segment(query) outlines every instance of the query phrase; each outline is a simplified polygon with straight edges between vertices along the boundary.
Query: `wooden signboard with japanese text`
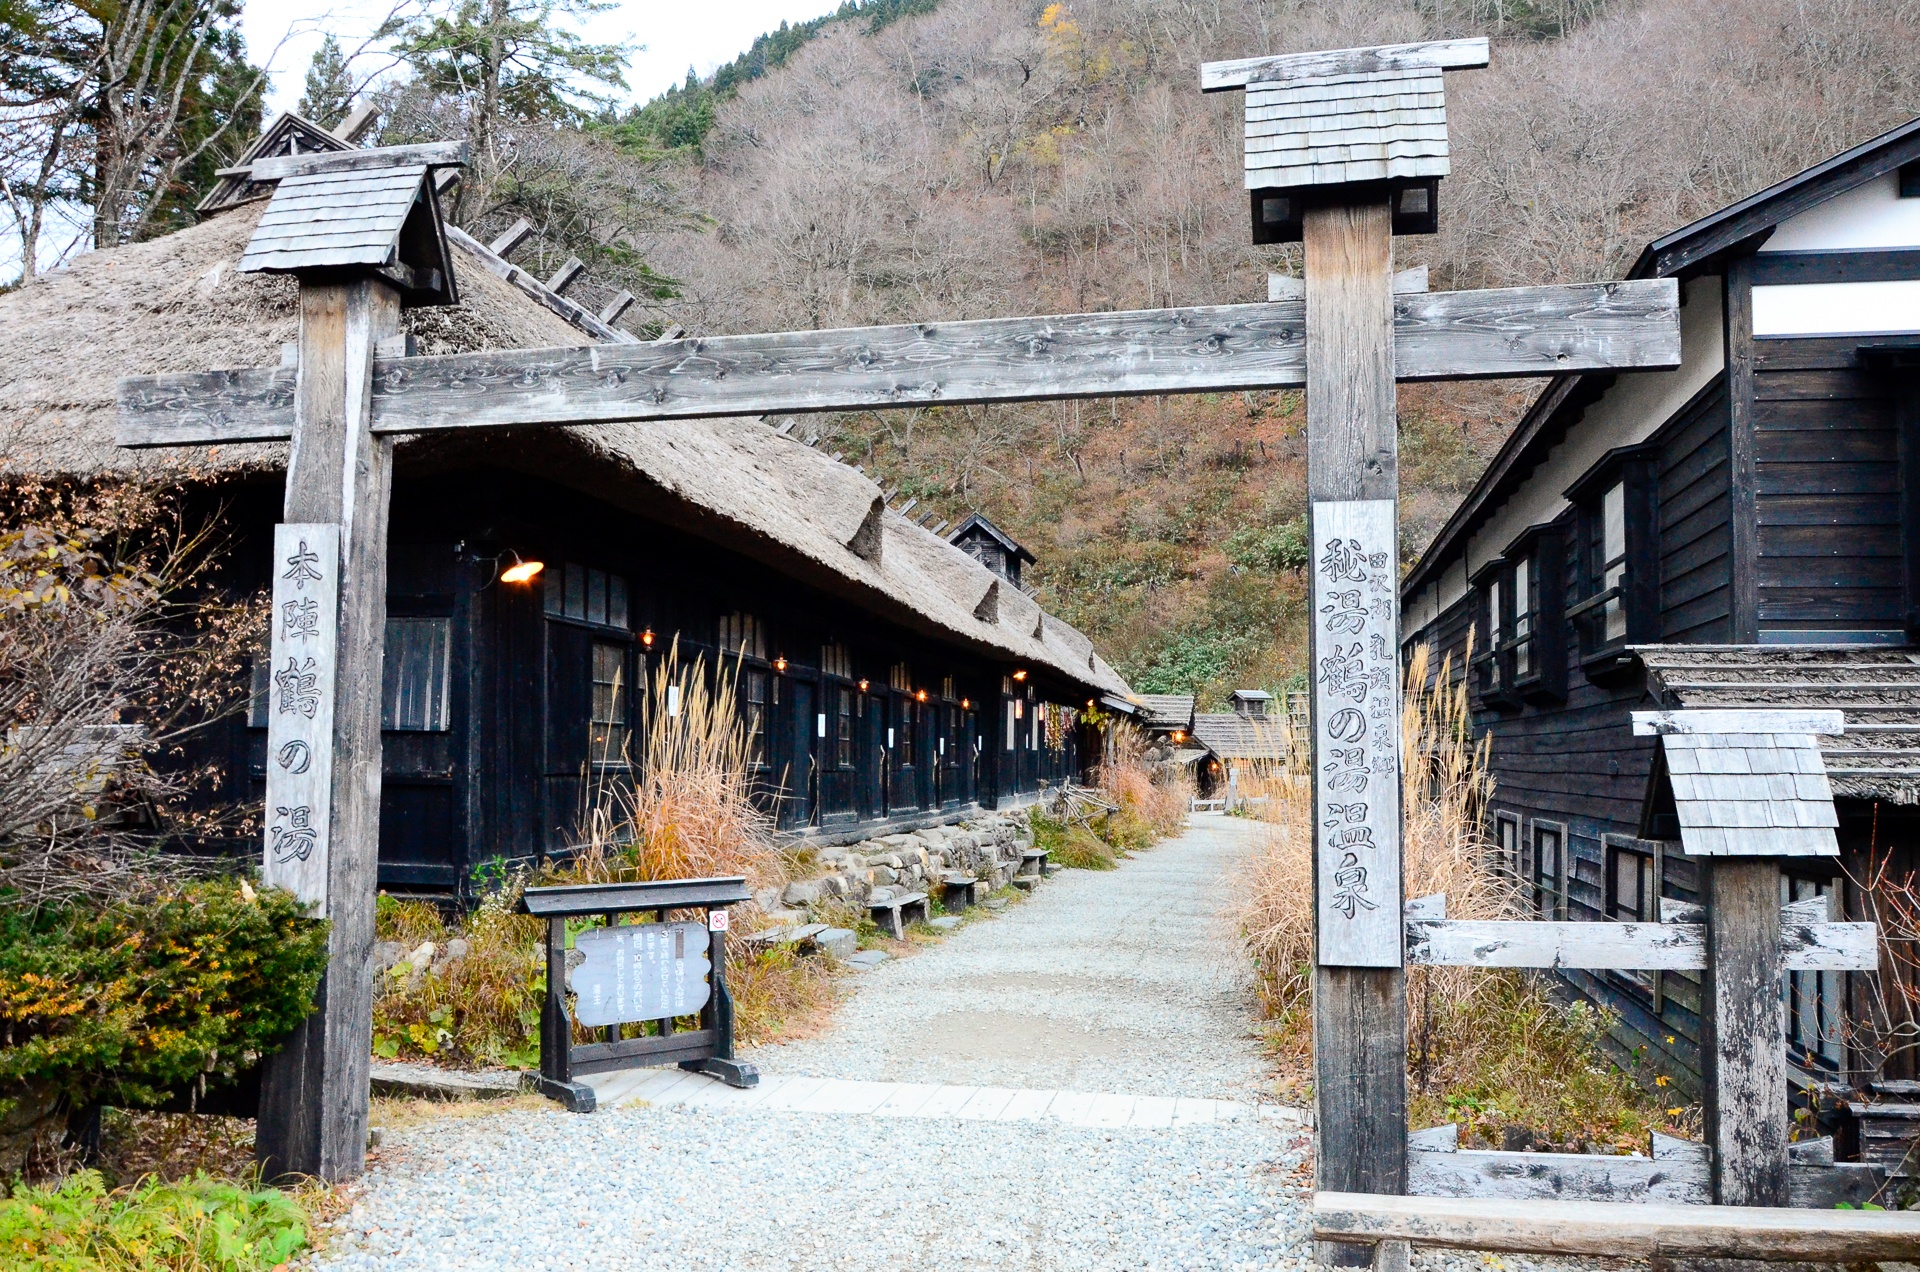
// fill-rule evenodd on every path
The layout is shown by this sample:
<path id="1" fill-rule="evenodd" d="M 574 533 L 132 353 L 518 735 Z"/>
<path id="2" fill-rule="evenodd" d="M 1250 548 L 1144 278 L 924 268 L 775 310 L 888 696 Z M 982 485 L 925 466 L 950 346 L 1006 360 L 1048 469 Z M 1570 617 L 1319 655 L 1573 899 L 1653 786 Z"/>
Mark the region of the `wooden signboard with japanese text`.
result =
<path id="1" fill-rule="evenodd" d="M 1322 966 L 1399 967 L 1402 963 L 1399 776 L 1400 703 L 1396 597 L 1395 500 L 1316 501 L 1312 505 L 1313 551 L 1311 597 L 1315 628 L 1315 821 L 1319 879 L 1317 960 Z"/>
<path id="2" fill-rule="evenodd" d="M 574 940 L 586 959 L 569 974 L 569 984 L 576 997 L 574 1019 L 581 1024 L 595 1027 L 687 1016 L 700 1011 L 709 1000 L 709 928 L 698 921 L 609 926 L 581 932 Z"/>
<path id="3" fill-rule="evenodd" d="M 328 877 L 338 603 L 340 592 L 338 525 L 307 523 L 276 525 L 268 687 L 268 751 L 264 827 L 263 882 L 286 888 L 308 904 L 314 917 L 329 917 Z"/>

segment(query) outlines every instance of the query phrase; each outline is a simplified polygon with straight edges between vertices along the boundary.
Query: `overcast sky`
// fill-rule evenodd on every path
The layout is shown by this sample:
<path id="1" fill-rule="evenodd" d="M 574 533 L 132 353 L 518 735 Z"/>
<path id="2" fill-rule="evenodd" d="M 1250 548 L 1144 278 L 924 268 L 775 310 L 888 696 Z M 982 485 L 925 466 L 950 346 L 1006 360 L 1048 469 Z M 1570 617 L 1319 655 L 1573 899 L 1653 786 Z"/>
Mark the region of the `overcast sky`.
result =
<path id="1" fill-rule="evenodd" d="M 625 41 L 646 47 L 632 56 L 627 77 L 632 99 L 643 102 L 682 79 L 690 65 L 705 74 L 743 52 L 759 34 L 777 28 L 782 21 L 803 21 L 839 7 L 836 0 L 624 0 L 586 23 L 582 34 L 599 42 Z M 295 108 L 302 93 L 305 70 L 325 31 L 330 31 L 348 52 L 360 45 L 389 10 L 391 0 L 340 0 L 330 5 L 294 0 L 246 0 L 243 13 L 249 56 L 257 62 L 269 59 L 275 82 L 266 103 L 268 117 L 281 110 Z"/>

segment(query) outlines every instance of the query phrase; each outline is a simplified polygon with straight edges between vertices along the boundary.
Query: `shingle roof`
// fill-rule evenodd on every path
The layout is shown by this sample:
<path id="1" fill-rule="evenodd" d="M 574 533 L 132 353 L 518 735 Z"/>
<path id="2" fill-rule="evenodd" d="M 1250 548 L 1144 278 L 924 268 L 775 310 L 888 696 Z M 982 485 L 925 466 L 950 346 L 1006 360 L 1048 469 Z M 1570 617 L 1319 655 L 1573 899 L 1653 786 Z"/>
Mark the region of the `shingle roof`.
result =
<path id="1" fill-rule="evenodd" d="M 1442 71 L 1429 67 L 1408 67 L 1367 72 L 1318 76 L 1277 83 L 1249 83 L 1245 96 L 1245 183 L 1246 189 L 1283 188 L 1448 175 L 1449 165 Z"/>
<path id="2" fill-rule="evenodd" d="M 1147 727 L 1185 730 L 1191 728 L 1194 717 L 1195 698 L 1191 695 L 1140 694 L 1138 700 L 1143 712 L 1143 722 Z"/>
<path id="3" fill-rule="evenodd" d="M 1816 736 L 1833 795 L 1843 798 L 1867 798 L 1908 805 L 1920 804 L 1920 650 L 1899 648 L 1654 645 L 1634 649 L 1647 670 L 1649 691 L 1661 706 L 1693 708 L 1724 707 L 1834 709 L 1845 715 L 1846 733 Z"/>
<path id="4" fill-rule="evenodd" d="M 401 230 L 422 190 L 428 169 L 425 164 L 412 164 L 364 171 L 320 172 L 286 178 L 279 183 L 237 267 L 241 272 L 281 271 L 327 266 L 385 266 L 397 263 Z"/>
<path id="5" fill-rule="evenodd" d="M 1282 720 L 1253 718 L 1234 713 L 1196 714 L 1193 719 L 1193 737 L 1220 759 L 1280 761 L 1286 759 L 1288 731 Z"/>
<path id="6" fill-rule="evenodd" d="M 1837 734 L 1842 726 L 1838 711 L 1710 711 L 1634 712 L 1634 732 L 1660 735 L 1685 851 L 1698 856 L 1836 856 L 1838 821 L 1831 788 L 1813 732 Z"/>

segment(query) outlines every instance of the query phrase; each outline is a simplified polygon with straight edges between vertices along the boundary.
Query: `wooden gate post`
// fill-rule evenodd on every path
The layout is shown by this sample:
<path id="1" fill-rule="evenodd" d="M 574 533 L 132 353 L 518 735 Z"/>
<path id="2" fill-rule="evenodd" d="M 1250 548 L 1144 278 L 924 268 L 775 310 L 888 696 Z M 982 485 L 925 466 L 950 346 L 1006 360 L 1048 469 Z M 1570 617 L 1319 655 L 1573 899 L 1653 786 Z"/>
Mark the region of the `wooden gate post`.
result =
<path id="1" fill-rule="evenodd" d="M 263 1064 L 255 1153 L 268 1179 L 296 1173 L 339 1182 L 365 1169 L 373 988 L 370 964 L 377 882 L 382 764 L 381 725 L 392 436 L 373 433 L 374 360 L 383 343 L 399 333 L 401 304 L 438 305 L 457 301 L 433 173 L 466 162 L 464 142 L 422 146 L 281 156 L 255 161 L 252 178 L 279 182 L 238 266 L 240 271 L 293 274 L 299 281 L 300 339 L 282 523 L 275 533 L 263 879 L 289 889 L 330 925 L 328 963 L 313 1012 Z"/>
<path id="2" fill-rule="evenodd" d="M 1713 1201 L 1720 1205 L 1781 1206 L 1789 1205 L 1788 1088 L 1781 954 L 1781 872 L 1776 859 L 1715 856 L 1704 861 L 1708 953 L 1703 981 L 1703 1036 L 1705 1131 L 1709 1147 Z"/>
<path id="3" fill-rule="evenodd" d="M 1377 201 L 1310 207 L 1304 217 L 1311 599 L 1316 935 L 1313 1042 L 1317 1133 L 1316 1188 L 1329 1191 L 1398 1194 L 1406 1189 L 1406 1038 L 1400 872 L 1397 488 L 1397 433 L 1391 282 L 1391 212 L 1384 194 Z M 1365 1264 L 1372 1254 L 1365 1246 L 1322 1246 L 1331 1262 Z"/>
<path id="4" fill-rule="evenodd" d="M 364 277 L 347 281 L 302 281 L 296 426 L 288 466 L 284 507 L 285 522 L 338 526 L 337 617 L 334 673 L 315 682 L 315 691 L 330 696 L 331 737 L 313 740 L 314 751 L 330 750 L 329 790 L 314 792 L 324 802 L 308 816 L 325 836 L 319 877 L 308 880 L 303 899 L 316 902 L 331 923 L 328 964 L 314 1012 L 264 1065 L 255 1151 L 268 1179 L 296 1173 L 334 1181 L 355 1177 L 363 1171 L 367 1129 L 373 986 L 370 966 L 376 893 L 382 761 L 381 710 L 392 440 L 370 433 L 373 360 L 377 344 L 399 330 L 400 292 L 383 278 Z M 266 813 L 270 835 L 281 815 L 270 792 Z M 269 846 L 266 877 L 275 882 L 276 856 Z M 281 614 L 275 612 L 276 662 L 280 656 Z M 276 560 L 276 577 L 289 567 Z"/>

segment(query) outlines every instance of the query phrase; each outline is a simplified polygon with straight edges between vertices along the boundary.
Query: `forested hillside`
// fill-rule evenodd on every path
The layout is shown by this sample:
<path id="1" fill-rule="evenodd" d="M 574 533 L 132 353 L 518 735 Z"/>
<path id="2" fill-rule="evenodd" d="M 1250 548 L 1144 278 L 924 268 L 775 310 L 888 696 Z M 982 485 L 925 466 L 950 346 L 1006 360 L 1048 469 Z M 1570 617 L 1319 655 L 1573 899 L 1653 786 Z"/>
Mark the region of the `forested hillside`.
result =
<path id="1" fill-rule="evenodd" d="M 685 193 L 709 219 L 699 231 L 663 235 L 650 259 L 682 285 L 673 320 L 704 332 L 1245 301 L 1263 298 L 1269 269 L 1297 270 L 1297 250 L 1250 248 L 1240 176 L 1239 95 L 1197 93 L 1202 60 L 1479 32 L 1497 37 L 1492 69 L 1448 76 L 1454 175 L 1442 184 L 1440 236 L 1396 239 L 1397 265 L 1430 264 L 1438 288 L 1617 278 L 1648 239 L 1920 112 L 1920 5 L 1910 0 L 1655 0 L 1548 4 L 1115 0 L 943 0 L 927 14 L 827 24 L 764 73 L 709 99 L 710 123 L 685 151 Z M 812 424 L 855 460 L 949 518 L 980 508 L 1035 551 L 1043 599 L 1096 636 L 1141 688 L 1221 694 L 1237 683 L 1281 684 L 1303 661 L 1303 415 L 1295 393 L 851 414 Z M 1401 394 L 1405 549 L 1410 561 L 1478 474 L 1533 385 L 1405 388 Z"/>
<path id="2" fill-rule="evenodd" d="M 1298 269 L 1293 252 L 1249 247 L 1238 94 L 1200 95 L 1197 66 L 1208 59 L 1463 34 L 1495 37 L 1493 67 L 1447 77 L 1454 174 L 1442 184 L 1440 235 L 1395 240 L 1400 265 L 1429 264 L 1437 288 L 1617 278 L 1647 239 L 1920 113 L 1920 0 L 846 0 L 829 16 L 767 33 L 735 61 L 637 108 L 618 107 L 629 48 L 568 34 L 596 0 L 416 0 L 359 51 L 330 41 L 311 67 L 301 110 L 331 126 L 364 94 L 380 108 L 380 144 L 468 136 L 476 158 L 449 204 L 453 219 L 487 238 L 524 216 L 538 232 L 515 260 L 544 275 L 576 255 L 588 269 L 569 294 L 596 308 L 624 289 L 641 298 L 622 321 L 649 334 L 674 324 L 699 333 L 1245 301 L 1263 298 L 1268 271 Z M 1279 687 L 1302 663 L 1303 444 L 1299 396 L 1283 393 L 964 408 L 843 416 L 805 424 L 908 498 L 951 519 L 980 508 L 1034 550 L 1042 599 L 1091 633 L 1140 688 L 1221 694 L 1238 683 Z M 206 183 L 256 135 L 262 73 L 238 53 L 237 4 L 187 0 L 192 43 L 141 7 L 96 12 L 70 0 L 0 1 L 0 227 L 10 226 L 30 286 L 35 261 L 164 231 L 186 218 Z M 1457 502 L 1525 404 L 1531 385 L 1410 387 L 1402 392 L 1404 552 L 1410 561 Z M 85 227 L 68 248 L 46 249 L 41 230 L 64 219 Z"/>

